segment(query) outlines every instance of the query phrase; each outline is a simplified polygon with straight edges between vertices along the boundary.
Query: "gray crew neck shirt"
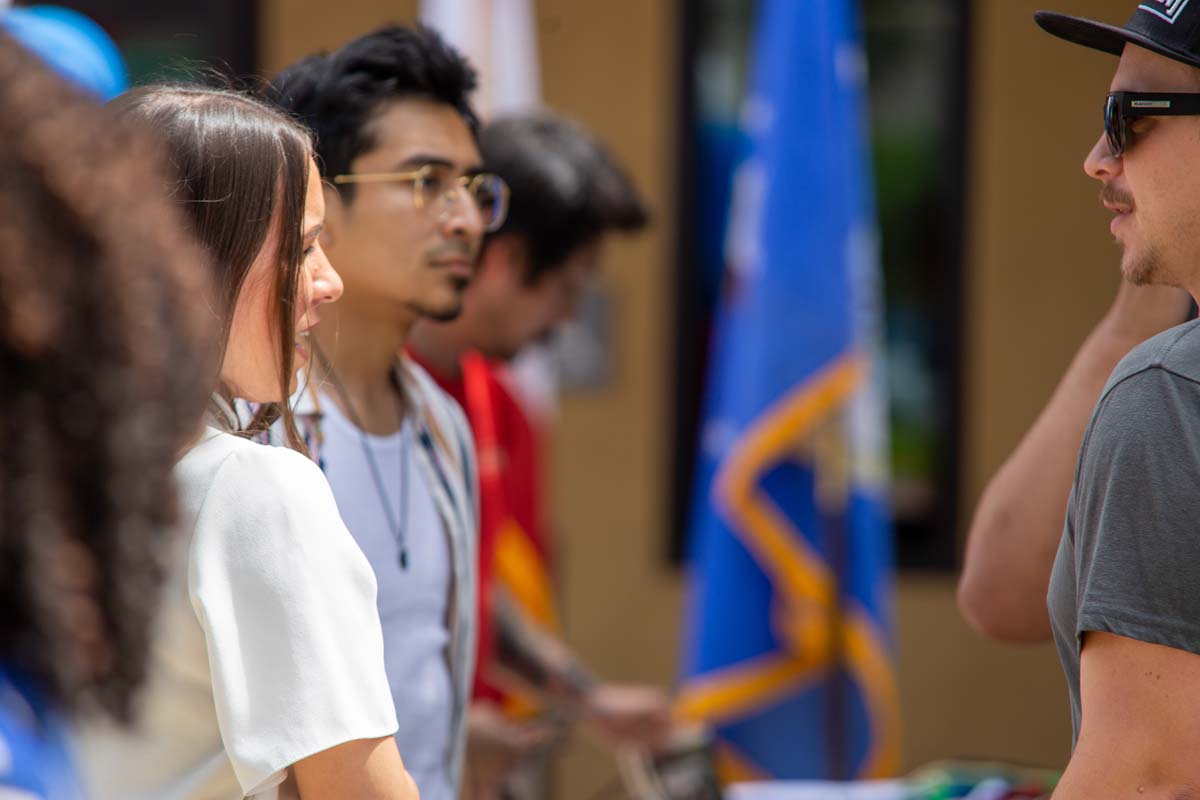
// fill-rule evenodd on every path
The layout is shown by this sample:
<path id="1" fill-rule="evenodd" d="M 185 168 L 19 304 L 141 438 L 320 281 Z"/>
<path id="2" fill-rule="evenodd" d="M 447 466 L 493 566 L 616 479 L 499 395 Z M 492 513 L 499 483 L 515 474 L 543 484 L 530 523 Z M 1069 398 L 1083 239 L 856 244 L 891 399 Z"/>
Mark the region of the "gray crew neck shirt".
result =
<path id="1" fill-rule="evenodd" d="M 383 636 L 384 664 L 399 724 L 394 740 L 423 800 L 455 800 L 458 794 L 451 765 L 455 693 L 449 650 L 452 636 L 449 630 L 452 562 L 448 536 L 437 510 L 432 490 L 416 455 L 417 441 L 411 415 L 406 415 L 401 432 L 387 436 L 364 434 L 347 419 L 330 397 L 322 396 L 324 441 L 320 450 L 325 473 L 347 528 L 373 568 L 378 583 L 377 604 Z M 381 498 L 365 449 L 369 447 L 386 495 Z M 401 566 L 398 535 L 403 535 L 408 553 L 407 568 Z M 391 508 L 390 516 L 381 504 L 385 500 Z M 410 490 L 401 489 L 406 479 Z"/>
<path id="2" fill-rule="evenodd" d="M 1163 332 L 1135 348 L 1118 364 L 1101 395 L 1083 439 L 1063 533 L 1049 585 L 1048 608 L 1055 641 L 1068 683 L 1075 741 L 1081 728 L 1080 655 L 1083 632 L 1104 632 L 1200 654 L 1200 321 L 1192 321 Z"/>

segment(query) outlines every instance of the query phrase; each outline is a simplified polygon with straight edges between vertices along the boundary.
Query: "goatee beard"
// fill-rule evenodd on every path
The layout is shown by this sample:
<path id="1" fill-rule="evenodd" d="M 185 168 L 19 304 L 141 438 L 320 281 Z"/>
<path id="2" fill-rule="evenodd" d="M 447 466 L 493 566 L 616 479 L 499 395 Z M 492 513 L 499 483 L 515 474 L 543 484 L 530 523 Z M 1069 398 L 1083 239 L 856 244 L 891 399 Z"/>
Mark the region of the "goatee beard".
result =
<path id="1" fill-rule="evenodd" d="M 1136 286 L 1163 285 L 1173 285 L 1168 279 L 1167 272 L 1157 250 L 1149 249 L 1139 257 L 1127 264 L 1122 263 L 1122 271 L 1126 280 Z M 1126 257 L 1123 252 L 1123 262 Z"/>
<path id="2" fill-rule="evenodd" d="M 450 322 L 458 318 L 462 310 L 462 303 L 461 301 L 452 308 L 431 308 L 427 306 L 419 304 L 410 304 L 409 309 L 421 318 L 435 322 L 441 323 Z"/>

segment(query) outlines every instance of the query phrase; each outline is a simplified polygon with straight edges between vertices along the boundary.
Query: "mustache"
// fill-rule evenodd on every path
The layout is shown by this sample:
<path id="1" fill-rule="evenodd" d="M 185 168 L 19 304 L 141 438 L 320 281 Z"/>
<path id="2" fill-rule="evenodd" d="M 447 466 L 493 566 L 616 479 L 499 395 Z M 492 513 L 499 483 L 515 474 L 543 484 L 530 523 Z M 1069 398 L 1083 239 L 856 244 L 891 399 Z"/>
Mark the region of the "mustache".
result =
<path id="1" fill-rule="evenodd" d="M 460 241 L 448 243 L 444 246 L 433 249 L 426 253 L 426 261 L 431 262 L 449 259 L 467 259 L 473 262 L 477 261 L 480 248 L 469 243 Z"/>
<path id="2" fill-rule="evenodd" d="M 1132 210 L 1134 207 L 1134 201 L 1132 195 L 1127 192 L 1118 189 L 1112 186 L 1106 185 L 1101 189 L 1100 196 L 1101 202 L 1126 207 Z"/>

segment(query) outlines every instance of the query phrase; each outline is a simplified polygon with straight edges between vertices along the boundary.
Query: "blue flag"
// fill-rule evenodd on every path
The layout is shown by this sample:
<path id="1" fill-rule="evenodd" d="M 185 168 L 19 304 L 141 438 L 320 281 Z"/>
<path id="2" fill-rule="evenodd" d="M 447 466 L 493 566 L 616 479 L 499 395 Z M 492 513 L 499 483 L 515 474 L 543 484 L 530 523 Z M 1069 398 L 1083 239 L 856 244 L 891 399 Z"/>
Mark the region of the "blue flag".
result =
<path id="1" fill-rule="evenodd" d="M 892 547 L 888 510 L 883 374 L 878 356 L 880 319 L 879 262 L 866 121 L 866 67 L 853 0 L 761 0 L 750 94 L 743 115 L 751 150 L 737 172 L 727 245 L 729 265 L 716 324 L 691 528 L 692 590 L 680 713 L 712 725 L 718 737 L 718 765 L 725 778 L 841 779 L 891 776 L 899 769 L 899 718 L 889 625 Z"/>

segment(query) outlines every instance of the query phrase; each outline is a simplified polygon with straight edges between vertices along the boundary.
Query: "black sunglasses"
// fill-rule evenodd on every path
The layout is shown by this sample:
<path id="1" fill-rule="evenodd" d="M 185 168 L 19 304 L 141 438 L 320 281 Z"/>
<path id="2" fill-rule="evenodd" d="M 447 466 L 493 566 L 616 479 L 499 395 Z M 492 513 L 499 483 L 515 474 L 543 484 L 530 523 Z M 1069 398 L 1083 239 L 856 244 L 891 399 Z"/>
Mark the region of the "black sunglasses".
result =
<path id="1" fill-rule="evenodd" d="M 1111 155 L 1118 159 L 1132 143 L 1133 135 L 1129 128 L 1130 122 L 1136 118 L 1154 116 L 1179 116 L 1200 115 L 1200 93 L 1155 93 L 1113 92 L 1107 96 L 1104 115 L 1105 134 Z"/>

